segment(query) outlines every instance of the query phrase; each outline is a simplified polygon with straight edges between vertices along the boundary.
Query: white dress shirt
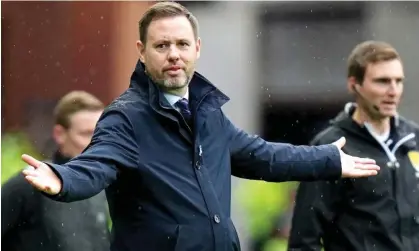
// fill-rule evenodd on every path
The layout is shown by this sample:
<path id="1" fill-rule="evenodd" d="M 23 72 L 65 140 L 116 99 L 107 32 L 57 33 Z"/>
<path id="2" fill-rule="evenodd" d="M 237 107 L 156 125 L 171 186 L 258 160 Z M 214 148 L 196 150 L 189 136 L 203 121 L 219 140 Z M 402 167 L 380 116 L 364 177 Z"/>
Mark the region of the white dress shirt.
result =
<path id="1" fill-rule="evenodd" d="M 167 93 L 164 93 L 165 98 L 166 98 L 170 105 L 172 105 L 175 109 L 179 111 L 179 108 L 175 106 L 176 102 L 177 102 L 181 99 L 184 98 L 188 100 L 189 100 L 189 93 L 188 89 L 183 97 L 182 97 Z"/>

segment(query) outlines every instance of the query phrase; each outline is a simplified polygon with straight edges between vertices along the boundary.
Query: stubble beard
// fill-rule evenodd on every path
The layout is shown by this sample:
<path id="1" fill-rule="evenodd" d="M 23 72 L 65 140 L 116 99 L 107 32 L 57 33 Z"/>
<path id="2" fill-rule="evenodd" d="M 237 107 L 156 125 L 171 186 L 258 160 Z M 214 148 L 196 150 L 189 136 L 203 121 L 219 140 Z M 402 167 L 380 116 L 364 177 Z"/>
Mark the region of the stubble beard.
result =
<path id="1" fill-rule="evenodd" d="M 162 80 L 159 84 L 166 90 L 178 90 L 187 87 L 190 81 L 190 77 L 189 77 L 185 75 L 184 77 L 174 77 Z"/>
<path id="2" fill-rule="evenodd" d="M 192 78 L 194 73 L 194 69 L 190 71 L 190 72 L 185 69 L 184 71 L 183 69 L 183 74 L 181 74 L 175 77 L 171 77 L 165 74 L 163 71 L 162 75 L 155 71 L 150 71 L 146 66 L 145 72 L 149 77 L 162 91 L 170 93 L 183 93 L 183 90 L 188 87 L 189 84 Z M 152 74 L 155 73 L 157 74 Z"/>
<path id="3" fill-rule="evenodd" d="M 150 75 L 149 75 L 155 84 L 156 84 L 163 90 L 169 92 L 177 92 L 187 87 L 188 86 L 191 79 L 191 76 L 187 76 L 186 71 L 184 76 L 170 77 L 165 78 L 164 74 L 161 78 L 158 79 Z"/>

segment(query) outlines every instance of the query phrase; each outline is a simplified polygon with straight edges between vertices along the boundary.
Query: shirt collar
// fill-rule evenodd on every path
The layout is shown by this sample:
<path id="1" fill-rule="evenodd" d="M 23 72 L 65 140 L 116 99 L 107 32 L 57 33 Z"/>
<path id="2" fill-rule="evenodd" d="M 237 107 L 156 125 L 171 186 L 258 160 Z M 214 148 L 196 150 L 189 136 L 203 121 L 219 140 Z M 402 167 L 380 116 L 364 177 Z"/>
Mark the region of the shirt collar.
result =
<path id="1" fill-rule="evenodd" d="M 174 106 L 176 102 L 177 102 L 181 99 L 184 98 L 188 100 L 189 100 L 189 91 L 188 88 L 184 96 L 182 97 L 177 96 L 172 94 L 166 93 L 164 93 L 165 98 L 166 98 L 170 105 Z"/>

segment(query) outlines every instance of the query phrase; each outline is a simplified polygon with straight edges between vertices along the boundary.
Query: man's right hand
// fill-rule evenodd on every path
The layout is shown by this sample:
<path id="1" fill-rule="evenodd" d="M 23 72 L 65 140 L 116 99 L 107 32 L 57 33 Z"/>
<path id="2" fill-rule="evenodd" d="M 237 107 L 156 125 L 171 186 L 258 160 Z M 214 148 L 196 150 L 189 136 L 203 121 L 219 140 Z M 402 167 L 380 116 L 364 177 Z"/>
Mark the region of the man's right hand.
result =
<path id="1" fill-rule="evenodd" d="M 52 195 L 56 195 L 61 191 L 62 187 L 62 183 L 60 179 L 48 165 L 28 155 L 22 155 L 22 160 L 26 162 L 30 166 L 21 172 L 24 174 L 26 180 L 33 186 L 39 190 L 48 194 Z"/>

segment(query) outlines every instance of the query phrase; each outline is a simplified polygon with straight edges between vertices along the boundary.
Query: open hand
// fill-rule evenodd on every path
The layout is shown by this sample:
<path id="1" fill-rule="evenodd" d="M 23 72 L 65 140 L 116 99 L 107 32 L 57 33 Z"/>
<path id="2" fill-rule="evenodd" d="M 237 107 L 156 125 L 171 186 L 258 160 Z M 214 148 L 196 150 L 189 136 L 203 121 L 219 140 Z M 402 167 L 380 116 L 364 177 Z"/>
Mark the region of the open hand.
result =
<path id="1" fill-rule="evenodd" d="M 47 164 L 43 163 L 28 155 L 24 154 L 21 158 L 30 166 L 21 172 L 24 174 L 26 180 L 33 186 L 39 190 L 51 195 L 56 195 L 61 191 L 62 185 L 61 180 Z"/>
<path id="2" fill-rule="evenodd" d="M 333 143 L 333 144 L 339 148 L 341 161 L 342 171 L 342 178 L 355 178 L 372 176 L 377 175 L 381 167 L 377 166 L 375 160 L 366 158 L 361 158 L 352 156 L 345 153 L 341 150 L 347 140 L 343 137 Z"/>

